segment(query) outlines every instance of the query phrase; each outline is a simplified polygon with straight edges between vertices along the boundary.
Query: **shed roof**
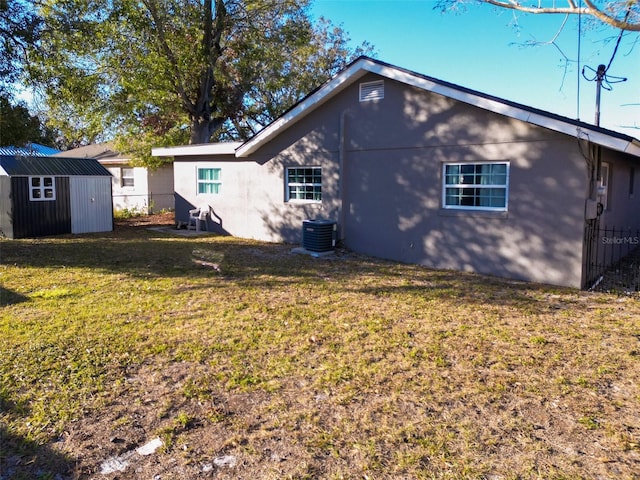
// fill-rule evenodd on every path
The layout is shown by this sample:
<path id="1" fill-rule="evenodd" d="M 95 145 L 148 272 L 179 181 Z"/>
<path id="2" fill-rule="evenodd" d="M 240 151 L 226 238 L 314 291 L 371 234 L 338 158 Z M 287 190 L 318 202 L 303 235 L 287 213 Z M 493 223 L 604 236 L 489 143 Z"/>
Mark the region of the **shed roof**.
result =
<path id="1" fill-rule="evenodd" d="M 0 172 L 10 176 L 27 176 L 31 175 L 54 176 L 111 176 L 110 172 L 95 159 L 79 158 L 51 157 L 15 156 L 0 156 Z"/>

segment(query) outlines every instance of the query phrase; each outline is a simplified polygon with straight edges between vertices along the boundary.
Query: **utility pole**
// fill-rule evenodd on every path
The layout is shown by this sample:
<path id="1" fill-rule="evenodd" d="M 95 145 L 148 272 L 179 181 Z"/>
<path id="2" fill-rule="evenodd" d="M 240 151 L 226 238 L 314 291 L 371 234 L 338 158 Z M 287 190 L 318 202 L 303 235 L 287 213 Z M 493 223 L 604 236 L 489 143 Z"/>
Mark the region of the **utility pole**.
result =
<path id="1" fill-rule="evenodd" d="M 602 88 L 611 91 L 612 89 L 612 84 L 626 81 L 628 78 L 607 75 L 607 67 L 601 63 L 597 68 L 597 70 L 593 70 L 591 67 L 585 66 L 582 71 L 582 76 L 588 81 L 596 81 L 596 94 L 595 117 L 595 125 L 600 126 L 600 112 L 601 92 Z M 589 79 L 585 73 L 585 69 L 588 69 L 595 74 Z"/>
<path id="2" fill-rule="evenodd" d="M 595 82 L 596 80 L 596 94 L 595 117 L 595 125 L 598 126 L 600 125 L 600 104 L 602 84 L 606 74 L 606 67 L 604 64 L 600 64 L 597 68 Z"/>

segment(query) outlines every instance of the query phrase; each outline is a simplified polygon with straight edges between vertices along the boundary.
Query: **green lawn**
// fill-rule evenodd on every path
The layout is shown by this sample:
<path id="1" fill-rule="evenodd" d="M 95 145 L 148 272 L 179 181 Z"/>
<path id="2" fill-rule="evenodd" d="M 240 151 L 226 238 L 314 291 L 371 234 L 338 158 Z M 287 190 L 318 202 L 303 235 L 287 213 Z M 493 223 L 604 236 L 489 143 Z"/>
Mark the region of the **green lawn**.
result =
<path id="1" fill-rule="evenodd" d="M 113 233 L 1 242 L 0 377 L 1 431 L 0 478 L 61 478 L 94 478 L 103 460 L 158 435 L 164 442 L 164 449 L 132 470 L 99 478 L 154 478 L 192 478 L 193 472 L 224 478 L 437 478 L 460 479 L 597 478 L 636 479 L 640 477 L 640 298 L 591 293 L 392 263 L 341 252 L 332 257 L 316 258 L 290 253 L 290 247 L 215 236 L 183 237 L 139 227 L 118 227 Z M 238 464 L 208 468 L 213 458 L 232 455 Z"/>

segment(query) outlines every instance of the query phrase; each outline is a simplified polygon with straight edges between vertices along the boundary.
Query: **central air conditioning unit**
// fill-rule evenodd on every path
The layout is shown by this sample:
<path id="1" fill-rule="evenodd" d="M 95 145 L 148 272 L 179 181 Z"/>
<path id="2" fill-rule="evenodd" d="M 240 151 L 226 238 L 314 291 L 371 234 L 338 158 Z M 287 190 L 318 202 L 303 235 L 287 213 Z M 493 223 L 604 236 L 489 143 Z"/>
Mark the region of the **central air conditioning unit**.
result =
<path id="1" fill-rule="evenodd" d="M 327 220 L 305 220 L 303 223 L 302 245 L 304 249 L 315 252 L 324 252 L 333 250 L 335 247 L 337 226 L 336 222 Z"/>

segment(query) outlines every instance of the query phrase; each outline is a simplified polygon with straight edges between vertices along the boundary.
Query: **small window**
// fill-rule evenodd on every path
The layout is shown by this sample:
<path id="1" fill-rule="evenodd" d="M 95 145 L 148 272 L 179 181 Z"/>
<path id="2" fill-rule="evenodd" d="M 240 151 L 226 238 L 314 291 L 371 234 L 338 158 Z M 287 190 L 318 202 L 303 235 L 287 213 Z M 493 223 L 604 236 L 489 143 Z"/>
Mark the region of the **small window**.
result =
<path id="1" fill-rule="evenodd" d="M 197 190 L 198 194 L 221 194 L 221 168 L 197 168 Z"/>
<path id="2" fill-rule="evenodd" d="M 635 168 L 632 167 L 630 170 L 629 183 L 629 196 L 633 198 L 634 193 L 635 173 Z"/>
<path id="3" fill-rule="evenodd" d="M 55 182 L 54 177 L 44 176 L 33 177 L 29 177 L 29 189 L 30 201 L 55 201 L 56 199 Z"/>
<path id="4" fill-rule="evenodd" d="M 134 187 L 134 169 L 132 168 L 122 168 L 121 171 L 121 186 L 124 187 Z"/>
<path id="5" fill-rule="evenodd" d="M 508 192 L 509 164 L 504 162 L 494 163 L 479 163 L 445 164 L 443 170 L 443 207 L 449 209 L 481 210 L 496 211 L 506 211 L 508 203 Z"/>
<path id="6" fill-rule="evenodd" d="M 287 177 L 286 181 L 287 197 L 287 201 L 297 201 L 320 202 L 322 199 L 322 180 L 321 167 L 288 167 L 286 173 Z"/>
<path id="7" fill-rule="evenodd" d="M 376 100 L 380 100 L 384 98 L 384 83 L 383 79 L 378 81 L 362 83 L 360 85 L 360 92 L 359 97 L 361 102 L 366 101 Z"/>

